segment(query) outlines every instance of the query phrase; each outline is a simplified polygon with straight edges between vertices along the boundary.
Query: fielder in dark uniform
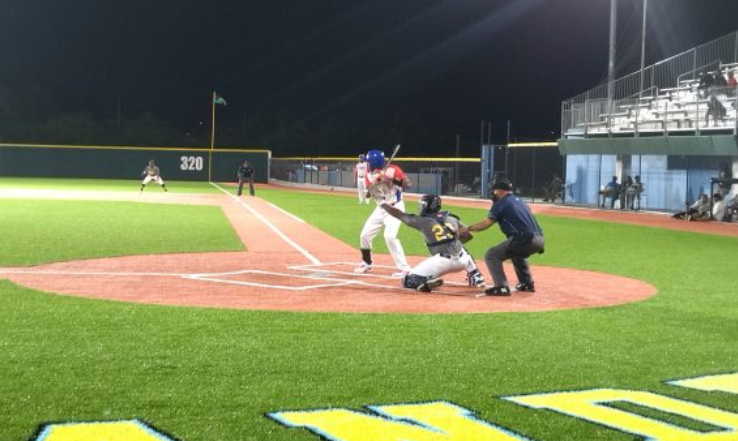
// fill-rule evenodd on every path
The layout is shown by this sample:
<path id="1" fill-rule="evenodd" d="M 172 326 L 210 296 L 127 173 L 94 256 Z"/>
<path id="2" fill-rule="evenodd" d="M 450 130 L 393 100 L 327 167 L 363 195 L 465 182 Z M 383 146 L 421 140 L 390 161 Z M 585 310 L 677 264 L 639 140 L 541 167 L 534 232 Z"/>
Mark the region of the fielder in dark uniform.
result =
<path id="1" fill-rule="evenodd" d="M 244 183 L 248 181 L 249 187 L 249 192 L 251 196 L 255 196 L 254 183 L 254 175 L 255 171 L 249 164 L 247 160 L 244 160 L 237 170 L 237 177 L 239 185 L 238 188 L 237 195 L 241 197 Z"/>
<path id="2" fill-rule="evenodd" d="M 158 183 L 162 188 L 165 192 L 168 191 L 164 182 L 160 175 L 160 168 L 156 165 L 154 160 L 149 160 L 147 164 L 141 174 L 141 176 L 145 176 L 141 184 L 140 191 L 141 193 L 147 184 L 152 180 Z"/>
<path id="3" fill-rule="evenodd" d="M 502 262 L 508 259 L 512 260 L 518 280 L 516 287 L 517 291 L 535 292 L 534 282 L 526 258 L 535 253 L 542 253 L 544 249 L 544 241 L 543 232 L 527 205 L 518 198 L 512 194 L 512 184 L 506 178 L 492 183 L 493 203 L 487 218 L 469 227 L 469 231 L 483 231 L 497 222 L 507 239 L 501 243 L 489 249 L 485 255 L 485 260 L 494 282 L 494 286 L 485 290 L 485 294 L 493 296 L 509 296 L 511 292 L 503 269 Z"/>
<path id="4" fill-rule="evenodd" d="M 420 211 L 419 215 L 408 214 L 386 203 L 382 203 L 381 207 L 389 214 L 411 227 L 418 230 L 424 235 L 425 241 L 431 255 L 410 270 L 403 280 L 403 287 L 429 293 L 432 289 L 442 285 L 443 281 L 440 277 L 448 273 L 465 270 L 469 286 L 484 288 L 484 280 L 477 267 L 474 259 L 463 246 L 462 242 L 468 241 L 473 236 L 466 234 L 460 238 L 460 231 L 464 226 L 456 215 L 445 211 L 441 211 L 441 199 L 438 195 L 426 194 L 420 199 Z"/>

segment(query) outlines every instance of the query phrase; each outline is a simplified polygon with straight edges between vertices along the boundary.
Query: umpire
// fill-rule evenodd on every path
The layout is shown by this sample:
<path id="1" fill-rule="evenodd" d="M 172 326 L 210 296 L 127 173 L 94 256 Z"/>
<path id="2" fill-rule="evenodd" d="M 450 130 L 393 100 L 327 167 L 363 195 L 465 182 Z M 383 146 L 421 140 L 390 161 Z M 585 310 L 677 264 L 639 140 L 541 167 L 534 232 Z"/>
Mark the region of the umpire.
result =
<path id="1" fill-rule="evenodd" d="M 527 205 L 512 193 L 512 183 L 504 178 L 494 182 L 492 186 L 493 193 L 492 198 L 493 204 L 486 219 L 468 227 L 469 232 L 485 230 L 497 222 L 507 239 L 499 244 L 487 250 L 484 258 L 495 285 L 486 289 L 484 294 L 492 296 L 509 296 L 511 292 L 503 268 L 502 261 L 511 259 L 519 282 L 515 289 L 519 291 L 536 292 L 527 260 L 529 256 L 535 253 L 544 253 L 544 241 L 543 232 Z"/>
<path id="2" fill-rule="evenodd" d="M 237 177 L 239 185 L 238 188 L 237 195 L 241 197 L 244 183 L 247 182 L 249 183 L 249 192 L 251 196 L 255 196 L 254 183 L 254 175 L 255 171 L 249 164 L 247 160 L 244 160 L 237 170 Z"/>

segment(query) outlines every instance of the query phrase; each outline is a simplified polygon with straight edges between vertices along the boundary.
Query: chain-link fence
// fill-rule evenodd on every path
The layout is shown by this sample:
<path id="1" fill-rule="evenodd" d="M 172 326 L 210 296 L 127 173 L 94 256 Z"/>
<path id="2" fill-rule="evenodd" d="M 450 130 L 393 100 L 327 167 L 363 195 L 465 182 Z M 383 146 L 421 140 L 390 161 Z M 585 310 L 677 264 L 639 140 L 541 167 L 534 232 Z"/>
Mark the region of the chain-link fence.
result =
<path id="1" fill-rule="evenodd" d="M 532 201 L 563 202 L 564 198 L 563 189 L 564 161 L 557 147 L 510 147 L 500 149 L 495 160 L 495 175 L 506 175 L 514 185 L 516 194 Z"/>
<path id="2" fill-rule="evenodd" d="M 475 197 L 481 196 L 481 174 L 479 158 L 396 158 L 395 163 L 400 166 L 409 178 L 410 183 L 409 192 Z M 272 158 L 271 178 L 296 183 L 305 183 L 336 187 L 356 188 L 354 169 L 357 162 L 356 158 L 338 157 L 306 157 Z"/>
<path id="3" fill-rule="evenodd" d="M 486 198 L 484 180 L 490 180 L 496 175 L 506 175 L 514 184 L 516 194 L 529 199 L 540 200 L 561 201 L 561 192 L 563 181 L 563 161 L 555 145 L 546 147 L 523 147 L 485 146 L 485 159 L 475 158 L 396 158 L 395 162 L 405 171 L 411 183 L 408 192 Z M 352 157 L 337 157 L 303 156 L 305 157 L 272 158 L 271 178 L 294 183 L 303 183 L 335 187 L 356 188 L 354 170 L 357 160 Z M 552 184 L 559 190 L 552 190 Z M 488 171 L 483 173 L 485 166 Z"/>

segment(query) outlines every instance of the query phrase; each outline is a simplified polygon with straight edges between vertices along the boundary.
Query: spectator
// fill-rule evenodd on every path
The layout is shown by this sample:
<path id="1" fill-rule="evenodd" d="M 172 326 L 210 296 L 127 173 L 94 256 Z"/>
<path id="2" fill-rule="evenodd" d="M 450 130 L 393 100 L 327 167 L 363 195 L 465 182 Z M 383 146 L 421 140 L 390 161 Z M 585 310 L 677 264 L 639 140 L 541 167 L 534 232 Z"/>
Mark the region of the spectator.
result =
<path id="1" fill-rule="evenodd" d="M 726 93 L 724 92 L 725 88 L 729 85 L 726 79 L 720 71 L 719 71 L 717 72 L 716 72 L 714 77 L 713 88 L 716 89 L 717 93 Z"/>
<path id="2" fill-rule="evenodd" d="M 725 221 L 726 215 L 726 205 L 725 201 L 723 197 L 720 193 L 714 193 L 713 197 L 712 216 L 714 220 L 719 221 Z"/>
<path id="3" fill-rule="evenodd" d="M 730 222 L 738 220 L 738 194 L 737 192 L 731 200 L 726 198 L 726 208 L 725 221 Z"/>
<path id="4" fill-rule="evenodd" d="M 554 174 L 552 179 L 548 186 L 544 190 L 545 195 L 543 201 L 555 203 L 558 198 L 561 198 L 563 183 L 562 179 L 556 174 Z"/>
<path id="5" fill-rule="evenodd" d="M 718 126 L 718 120 L 723 121 L 727 113 L 727 111 L 721 102 L 717 98 L 715 94 L 711 94 L 708 103 L 708 109 L 705 115 L 705 125 L 709 127 L 709 119 L 711 114 L 713 116 L 713 120 L 714 126 Z"/>
<path id="6" fill-rule="evenodd" d="M 641 206 L 641 195 L 645 190 L 644 186 L 639 175 L 635 176 L 635 181 L 633 185 L 635 191 L 634 200 L 634 210 L 640 210 Z"/>
<path id="7" fill-rule="evenodd" d="M 700 72 L 698 78 L 699 82 L 697 87 L 698 91 L 699 98 L 706 98 L 709 90 L 714 82 L 714 77 L 709 74 L 704 72 Z"/>
<path id="8" fill-rule="evenodd" d="M 601 207 L 604 208 L 605 206 L 606 199 L 610 197 L 610 208 L 613 209 L 616 200 L 618 199 L 620 191 L 620 186 L 618 183 L 618 178 L 615 176 L 613 176 L 611 181 L 606 185 L 604 189 L 600 192 L 602 196 L 602 200 Z"/>
<path id="9" fill-rule="evenodd" d="M 681 219 L 689 221 L 707 219 L 710 215 L 710 201 L 707 194 L 702 193 L 697 200 L 684 211 L 676 213 L 672 216 L 676 219 Z"/>
<path id="10" fill-rule="evenodd" d="M 727 89 L 726 91 L 728 96 L 734 97 L 736 94 L 736 89 L 738 86 L 738 80 L 736 79 L 734 71 L 733 72 L 732 70 L 728 72 L 727 85 Z"/>

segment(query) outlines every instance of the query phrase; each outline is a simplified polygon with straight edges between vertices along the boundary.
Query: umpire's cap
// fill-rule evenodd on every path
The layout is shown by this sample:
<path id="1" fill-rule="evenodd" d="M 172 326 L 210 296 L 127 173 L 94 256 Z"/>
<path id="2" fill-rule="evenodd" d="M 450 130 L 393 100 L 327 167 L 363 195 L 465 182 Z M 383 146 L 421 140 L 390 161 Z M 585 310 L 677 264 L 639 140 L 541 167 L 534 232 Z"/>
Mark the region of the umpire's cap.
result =
<path id="1" fill-rule="evenodd" d="M 512 182 L 507 179 L 503 178 L 501 179 L 495 180 L 492 184 L 492 190 L 498 190 L 512 191 L 513 187 Z"/>

